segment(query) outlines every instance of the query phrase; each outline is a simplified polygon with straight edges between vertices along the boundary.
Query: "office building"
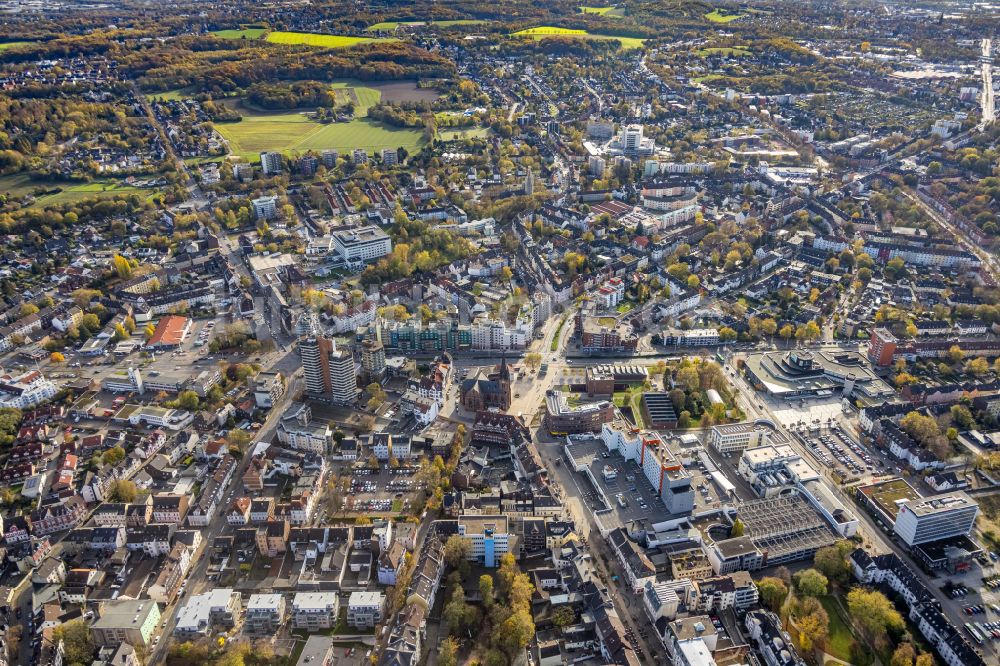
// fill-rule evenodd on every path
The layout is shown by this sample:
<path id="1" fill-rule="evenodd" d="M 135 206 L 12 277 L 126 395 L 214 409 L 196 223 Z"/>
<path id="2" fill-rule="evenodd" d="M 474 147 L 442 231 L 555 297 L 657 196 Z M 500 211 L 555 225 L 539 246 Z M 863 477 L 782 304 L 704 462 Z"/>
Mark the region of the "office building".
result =
<path id="1" fill-rule="evenodd" d="M 568 400 L 567 395 L 560 391 L 553 389 L 547 392 L 545 399 L 546 410 L 543 419 L 544 426 L 550 434 L 556 436 L 570 434 L 587 433 L 599 433 L 604 424 L 612 421 L 614 417 L 614 404 L 610 401 L 604 400 L 596 402 L 571 405 Z"/>
<path id="2" fill-rule="evenodd" d="M 337 252 L 348 263 L 360 262 L 365 263 L 373 261 L 389 254 L 392 249 L 391 238 L 381 229 L 374 226 L 368 226 L 352 229 L 334 231 L 331 235 Z"/>
<path id="3" fill-rule="evenodd" d="M 304 372 L 306 392 L 310 397 L 338 404 L 351 404 L 357 399 L 357 377 L 352 353 L 345 350 L 338 350 L 335 343 L 332 339 L 316 336 L 304 338 L 299 342 L 299 350 Z"/>
<path id="4" fill-rule="evenodd" d="M 482 563 L 486 567 L 492 568 L 499 566 L 501 556 L 510 551 L 510 544 L 511 538 L 508 527 L 508 517 L 504 515 L 466 515 L 458 518 L 458 534 L 471 542 L 472 548 L 468 560 Z"/>
<path id="5" fill-rule="evenodd" d="M 268 151 L 260 153 L 261 164 L 264 175 L 270 175 L 281 174 L 283 166 L 281 153 L 274 151 Z"/>
<path id="6" fill-rule="evenodd" d="M 773 431 L 767 427 L 748 422 L 713 426 L 710 435 L 710 443 L 719 453 L 728 453 L 754 447 L 768 444 L 770 435 Z"/>
<path id="7" fill-rule="evenodd" d="M 894 531 L 908 546 L 912 546 L 954 537 L 968 535 L 972 529 L 979 511 L 977 503 L 965 493 L 960 491 L 937 496 L 906 501 L 900 504 L 893 527 Z"/>

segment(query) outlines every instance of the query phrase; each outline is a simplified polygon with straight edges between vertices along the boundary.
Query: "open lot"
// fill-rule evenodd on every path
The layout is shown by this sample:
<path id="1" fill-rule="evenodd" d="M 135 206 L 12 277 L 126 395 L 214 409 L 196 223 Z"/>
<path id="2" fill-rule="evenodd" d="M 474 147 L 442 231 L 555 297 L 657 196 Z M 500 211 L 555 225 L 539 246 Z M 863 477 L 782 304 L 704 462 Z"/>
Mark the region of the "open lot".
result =
<path id="1" fill-rule="evenodd" d="M 246 39 L 248 40 L 261 38 L 268 30 L 264 28 L 248 28 L 246 29 L 234 29 L 214 31 L 212 34 L 219 38 L 228 39 Z"/>
<path id="2" fill-rule="evenodd" d="M 477 25 L 488 23 L 484 20 L 464 19 L 459 20 L 417 21 L 387 21 L 374 24 L 368 27 L 366 31 L 392 31 L 402 26 L 407 27 L 432 26 L 447 28 L 446 27 Z"/>
<path id="3" fill-rule="evenodd" d="M 98 179 L 88 182 L 56 181 L 34 181 L 24 174 L 0 177 L 0 192 L 16 197 L 31 195 L 36 196 L 31 208 L 77 202 L 88 198 L 135 194 L 147 199 L 159 194 L 160 190 L 153 188 L 140 188 L 125 184 L 123 181 L 111 178 Z"/>
<path id="4" fill-rule="evenodd" d="M 610 6 L 597 7 L 591 6 L 579 6 L 578 8 L 582 14 L 592 14 L 614 18 L 620 18 L 624 16 L 624 11 L 623 9 Z"/>
<path id="5" fill-rule="evenodd" d="M 784 427 L 790 427 L 801 422 L 805 424 L 820 423 L 826 423 L 830 418 L 835 419 L 842 414 L 841 402 L 839 397 L 794 399 L 786 399 L 774 398 L 758 393 L 756 401 L 766 400 L 773 415 Z"/>
<path id="6" fill-rule="evenodd" d="M 291 45 L 304 45 L 322 48 L 344 48 L 375 41 L 390 41 L 390 40 L 351 36 L 282 31 L 275 31 L 267 34 L 265 40 L 272 43 Z"/>
<path id="7" fill-rule="evenodd" d="M 567 37 L 584 39 L 617 40 L 621 43 L 622 48 L 626 50 L 643 47 L 645 39 L 626 37 L 621 37 L 591 32 L 580 29 L 572 29 L 549 26 L 540 26 L 519 31 L 511 34 L 517 37 L 531 37 L 537 41 L 549 37 Z"/>
<path id="8" fill-rule="evenodd" d="M 404 147 L 413 153 L 423 142 L 422 131 L 415 129 L 395 128 L 366 118 L 367 109 L 381 100 L 384 93 L 388 101 L 410 101 L 432 99 L 438 95 L 434 90 L 419 89 L 412 83 L 395 83 L 378 86 L 358 85 L 350 80 L 331 83 L 338 96 L 356 103 L 356 117 L 349 122 L 319 123 L 303 112 L 289 111 L 266 111 L 241 105 L 236 107 L 243 116 L 243 121 L 216 123 L 215 127 L 229 144 L 231 152 L 254 161 L 262 151 L 298 152 L 331 149 L 347 153 L 358 147 L 371 153 L 386 148 Z"/>
<path id="9" fill-rule="evenodd" d="M 719 9 L 717 8 L 711 12 L 704 15 L 704 18 L 709 21 L 715 23 L 727 23 L 742 17 L 742 14 L 727 14 L 721 13 Z"/>

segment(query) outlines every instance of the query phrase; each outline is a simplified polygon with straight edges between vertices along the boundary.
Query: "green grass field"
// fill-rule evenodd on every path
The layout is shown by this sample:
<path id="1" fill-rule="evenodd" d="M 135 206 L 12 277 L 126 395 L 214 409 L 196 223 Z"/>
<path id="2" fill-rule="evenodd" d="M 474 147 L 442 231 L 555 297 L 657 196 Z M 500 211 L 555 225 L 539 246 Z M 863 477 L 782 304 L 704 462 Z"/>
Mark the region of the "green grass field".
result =
<path id="1" fill-rule="evenodd" d="M 725 78 L 723 75 L 712 73 L 704 75 L 692 79 L 692 83 L 705 83 L 711 81 L 720 79 Z"/>
<path id="2" fill-rule="evenodd" d="M 415 129 L 400 129 L 378 123 L 365 117 L 368 108 L 381 100 L 380 90 L 343 81 L 331 84 L 341 94 L 353 90 L 357 103 L 355 120 L 345 123 L 321 124 L 298 112 L 238 109 L 244 116 L 241 122 L 216 123 L 215 127 L 229 143 L 231 151 L 251 161 L 258 159 L 260 152 L 271 150 L 286 152 L 332 149 L 345 153 L 359 147 L 371 152 L 385 148 L 403 147 L 412 152 L 423 143 L 422 131 Z"/>
<path id="3" fill-rule="evenodd" d="M 11 42 L 0 43 L 0 51 L 4 51 L 9 49 L 21 47 L 30 45 L 34 43 L 30 41 L 13 41 Z"/>
<path id="4" fill-rule="evenodd" d="M 214 31 L 212 34 L 220 38 L 227 39 L 241 39 L 254 40 L 259 39 L 268 31 L 264 28 L 249 28 L 247 29 L 234 29 Z"/>
<path id="5" fill-rule="evenodd" d="M 707 57 L 713 55 L 722 55 L 732 57 L 744 57 L 752 55 L 752 52 L 746 49 L 738 47 L 710 47 L 708 48 L 701 49 L 694 52 L 700 57 Z"/>
<path id="6" fill-rule="evenodd" d="M 578 8 L 581 13 L 588 14 L 594 14 L 614 18 L 621 18 L 625 15 L 622 9 L 611 6 L 598 7 L 588 6 L 579 6 Z"/>
<path id="7" fill-rule="evenodd" d="M 622 48 L 628 50 L 643 47 L 645 39 L 626 37 L 621 37 L 592 33 L 585 30 L 564 28 L 548 26 L 540 26 L 519 31 L 511 34 L 517 37 L 531 37 L 537 41 L 549 37 L 568 37 L 586 39 L 609 40 L 618 40 L 621 44 Z"/>
<path id="8" fill-rule="evenodd" d="M 851 646 L 854 641 L 853 633 L 842 616 L 837 603 L 832 596 L 828 595 L 819 598 L 829 617 L 829 637 L 826 643 L 826 652 L 839 659 L 850 662 L 851 658 Z"/>
<path id="9" fill-rule="evenodd" d="M 344 48 L 354 46 L 358 44 L 376 41 L 390 41 L 373 39 L 375 38 L 297 32 L 275 31 L 267 34 L 266 41 L 273 43 L 291 45 L 305 45 L 323 48 Z"/>
<path id="10" fill-rule="evenodd" d="M 154 100 L 173 101 L 190 98 L 192 95 L 190 90 L 183 88 L 154 93 L 148 93 L 144 96 L 150 101 Z"/>
<path id="11" fill-rule="evenodd" d="M 719 9 L 714 9 L 712 12 L 704 15 L 705 19 L 711 22 L 718 23 L 727 23 L 742 17 L 742 14 L 726 14 L 720 13 Z"/>
<path id="12" fill-rule="evenodd" d="M 428 25 L 440 27 L 448 27 L 474 25 L 478 25 L 488 23 L 484 20 L 463 19 L 459 20 L 421 21 L 387 21 L 374 24 L 365 29 L 372 32 L 379 31 L 391 31 L 396 29 L 401 26 L 415 26 Z"/>
<path id="13" fill-rule="evenodd" d="M 0 192 L 18 198 L 33 193 L 40 188 L 46 190 L 61 188 L 60 192 L 38 196 L 30 207 L 39 208 L 49 205 L 57 205 L 76 202 L 87 198 L 98 197 L 109 197 L 122 194 L 140 193 L 150 198 L 160 193 L 159 190 L 137 188 L 113 179 L 100 179 L 88 183 L 64 182 L 55 181 L 49 182 L 33 181 L 23 174 L 0 177 Z"/>

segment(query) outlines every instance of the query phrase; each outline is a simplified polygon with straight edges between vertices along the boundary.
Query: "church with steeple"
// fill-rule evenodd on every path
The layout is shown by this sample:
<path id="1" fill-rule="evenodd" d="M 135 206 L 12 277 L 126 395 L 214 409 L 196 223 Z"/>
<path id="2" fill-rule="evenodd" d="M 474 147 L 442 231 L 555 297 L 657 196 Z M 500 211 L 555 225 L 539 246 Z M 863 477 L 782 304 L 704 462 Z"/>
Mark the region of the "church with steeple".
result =
<path id="1" fill-rule="evenodd" d="M 467 410 L 476 411 L 495 409 L 506 411 L 511 406 L 511 371 L 506 359 L 502 356 L 501 363 L 485 376 L 481 369 L 473 376 L 463 381 L 460 387 L 460 402 Z"/>

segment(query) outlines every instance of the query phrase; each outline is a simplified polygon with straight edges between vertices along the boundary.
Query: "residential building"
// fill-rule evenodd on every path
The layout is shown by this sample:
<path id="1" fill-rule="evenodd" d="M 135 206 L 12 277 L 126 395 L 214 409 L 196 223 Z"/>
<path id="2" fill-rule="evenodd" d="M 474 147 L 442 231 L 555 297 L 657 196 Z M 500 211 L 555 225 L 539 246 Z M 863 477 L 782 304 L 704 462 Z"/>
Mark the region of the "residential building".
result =
<path id="1" fill-rule="evenodd" d="M 292 624 L 294 628 L 315 631 L 332 628 L 336 625 L 339 613 L 339 595 L 335 592 L 300 592 L 294 595 L 292 603 Z"/>
<path id="2" fill-rule="evenodd" d="M 280 152 L 274 151 L 260 152 L 261 167 L 264 175 L 272 175 L 281 174 L 283 167 L 282 156 Z"/>
<path id="3" fill-rule="evenodd" d="M 320 337 L 307 337 L 299 341 L 299 350 L 304 372 L 306 392 L 310 397 L 339 404 L 354 404 L 358 394 L 356 371 L 352 352 L 345 350 L 338 350 L 335 342 L 331 339 Z"/>
<path id="4" fill-rule="evenodd" d="M 149 647 L 154 633 L 160 621 L 161 617 L 158 604 L 151 600 L 112 600 L 104 603 L 100 615 L 90 627 L 91 637 L 97 647 L 116 647 L 124 643 L 134 646 Z"/>
<path id="5" fill-rule="evenodd" d="M 284 620 L 286 609 L 286 603 L 282 594 L 252 594 L 247 602 L 244 624 L 244 631 L 253 634 L 275 634 Z"/>
<path id="6" fill-rule="evenodd" d="M 374 628 L 376 624 L 382 622 L 385 605 L 385 595 L 379 591 L 356 591 L 351 593 L 348 601 L 347 618 L 348 625 L 359 629 L 367 629 Z"/>
<path id="7" fill-rule="evenodd" d="M 189 597 L 183 607 L 178 610 L 174 632 L 179 638 L 190 639 L 209 635 L 215 627 L 230 629 L 234 627 L 242 608 L 241 595 L 231 588 L 217 588 L 210 591 Z"/>

